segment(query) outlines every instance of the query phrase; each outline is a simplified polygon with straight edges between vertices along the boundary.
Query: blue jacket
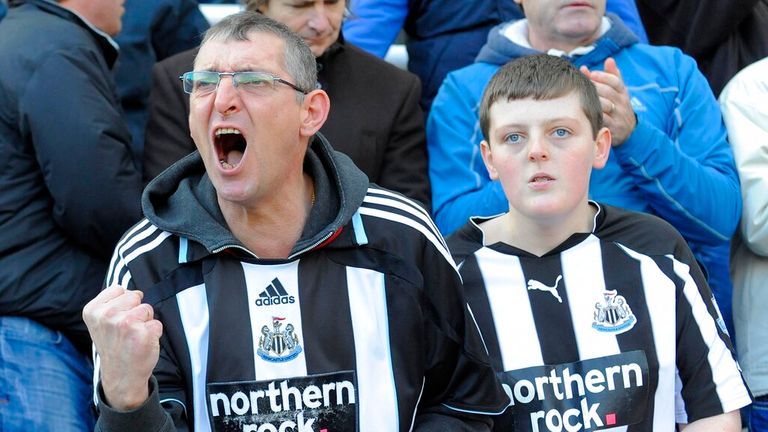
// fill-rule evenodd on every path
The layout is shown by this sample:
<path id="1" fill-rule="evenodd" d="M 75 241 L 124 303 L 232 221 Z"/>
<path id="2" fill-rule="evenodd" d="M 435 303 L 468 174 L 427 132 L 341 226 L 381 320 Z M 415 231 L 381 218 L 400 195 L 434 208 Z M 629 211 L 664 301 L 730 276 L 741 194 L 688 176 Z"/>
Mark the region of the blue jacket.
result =
<path id="1" fill-rule="evenodd" d="M 129 133 L 121 117 L 110 69 L 118 54 L 111 40 L 56 3 L 43 0 L 28 0 L 12 8 L 0 24 L 0 315 L 18 315 L 35 320 L 53 329 L 61 330 L 82 347 L 90 348 L 89 338 L 81 316 L 83 306 L 99 292 L 111 252 L 122 233 L 140 218 L 140 176 L 132 162 Z"/>
<path id="2" fill-rule="evenodd" d="M 344 32 L 346 40 L 382 58 L 402 27 L 409 37 L 406 44 L 409 58 L 408 69 L 422 80 L 422 108 L 428 113 L 432 101 L 447 73 L 470 64 L 486 41 L 489 30 L 497 24 L 523 18 L 522 10 L 511 0 L 356 0 L 351 3 L 352 15 L 344 24 Z M 607 0 L 606 9 L 620 16 L 642 41 L 648 41 L 635 3 L 631 0 Z"/>
<path id="3" fill-rule="evenodd" d="M 637 126 L 625 143 L 612 149 L 606 168 L 592 172 L 589 198 L 613 205 L 660 216 L 679 230 L 709 274 L 711 284 L 723 309 L 730 309 L 730 282 L 728 274 L 728 253 L 729 241 L 739 222 L 741 207 L 738 176 L 719 108 L 706 80 L 698 70 L 694 61 L 676 48 L 651 46 L 639 43 L 637 39 L 615 15 L 610 15 L 612 28 L 596 42 L 596 48 L 588 54 L 571 59 L 575 65 L 601 70 L 607 56 L 615 59 L 627 86 L 638 121 Z M 439 228 L 447 235 L 463 225 L 470 216 L 499 214 L 509 208 L 499 182 L 490 180 L 480 155 L 479 143 L 483 140 L 478 120 L 479 103 L 485 86 L 501 65 L 513 59 L 538 52 L 513 43 L 499 32 L 507 23 L 494 28 L 474 64 L 449 74 L 439 91 L 428 119 L 427 132 L 434 215 Z"/>

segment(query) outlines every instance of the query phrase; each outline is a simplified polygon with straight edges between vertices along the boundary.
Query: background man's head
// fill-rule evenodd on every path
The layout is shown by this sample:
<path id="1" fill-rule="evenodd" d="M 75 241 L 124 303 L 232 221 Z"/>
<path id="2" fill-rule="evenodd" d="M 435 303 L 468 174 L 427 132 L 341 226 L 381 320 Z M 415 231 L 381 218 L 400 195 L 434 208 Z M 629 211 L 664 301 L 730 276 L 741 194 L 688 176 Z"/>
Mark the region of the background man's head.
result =
<path id="1" fill-rule="evenodd" d="M 59 0 L 59 4 L 63 7 L 74 11 L 83 17 L 100 30 L 111 36 L 116 36 L 120 31 L 122 27 L 121 19 L 124 12 L 124 0 Z"/>
<path id="2" fill-rule="evenodd" d="M 346 0 L 245 0 L 246 9 L 259 11 L 268 17 L 284 24 L 291 30 L 301 36 L 310 47 L 313 53 L 317 57 L 321 56 L 331 45 L 337 41 L 345 14 Z"/>
<path id="3" fill-rule="evenodd" d="M 531 98 L 535 100 L 550 100 L 565 96 L 573 92 L 577 94 L 581 102 L 581 107 L 590 123 L 594 138 L 603 125 L 602 109 L 594 84 L 568 61 L 561 58 L 544 54 L 540 54 L 516 59 L 499 69 L 487 86 L 482 97 L 480 109 L 480 125 L 485 140 L 489 142 L 490 118 L 490 110 L 492 105 L 498 101 L 511 101 Z"/>
<path id="4" fill-rule="evenodd" d="M 513 0 L 524 8 L 524 13 L 528 23 L 528 35 L 531 45 L 538 50 L 546 51 L 552 48 L 569 51 L 577 47 L 591 44 L 599 37 L 602 18 L 605 14 L 605 8 L 606 0 L 581 0 L 575 1 L 553 0 Z"/>

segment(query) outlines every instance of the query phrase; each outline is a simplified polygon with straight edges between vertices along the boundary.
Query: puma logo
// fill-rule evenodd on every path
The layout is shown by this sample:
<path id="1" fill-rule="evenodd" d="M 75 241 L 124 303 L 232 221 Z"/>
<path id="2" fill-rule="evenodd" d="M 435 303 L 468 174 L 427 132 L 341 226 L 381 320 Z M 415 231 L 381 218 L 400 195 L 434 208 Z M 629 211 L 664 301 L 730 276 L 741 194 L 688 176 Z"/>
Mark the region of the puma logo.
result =
<path id="1" fill-rule="evenodd" d="M 559 295 L 557 291 L 557 287 L 562 278 L 562 275 L 559 275 L 556 280 L 554 286 L 548 286 L 540 282 L 533 279 L 530 279 L 527 284 L 527 290 L 538 290 L 548 292 L 552 294 L 558 301 L 560 303 L 562 303 L 562 299 Z"/>

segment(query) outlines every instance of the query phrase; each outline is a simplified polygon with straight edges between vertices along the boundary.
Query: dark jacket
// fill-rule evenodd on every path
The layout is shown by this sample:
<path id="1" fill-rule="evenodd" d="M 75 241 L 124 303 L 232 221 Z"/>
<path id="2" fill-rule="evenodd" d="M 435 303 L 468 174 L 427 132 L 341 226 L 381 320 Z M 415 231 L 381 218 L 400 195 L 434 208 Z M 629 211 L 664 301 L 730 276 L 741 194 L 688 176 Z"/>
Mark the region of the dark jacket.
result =
<path id="1" fill-rule="evenodd" d="M 120 48 L 120 55 L 114 69 L 117 91 L 131 134 L 134 155 L 140 163 L 144 144 L 144 131 L 148 114 L 147 109 L 149 94 L 152 86 L 151 77 L 152 68 L 156 62 L 199 45 L 202 34 L 209 26 L 196 1 L 192 0 L 125 0 L 125 13 L 122 18 L 122 29 L 115 39 Z"/>
<path id="2" fill-rule="evenodd" d="M 331 99 L 331 112 L 321 131 L 336 149 L 348 155 L 373 183 L 402 193 L 429 206 L 431 195 L 427 171 L 427 159 L 423 115 L 419 107 L 420 85 L 418 78 L 340 40 L 318 58 L 319 82 Z M 188 127 L 189 97 L 184 93 L 178 77 L 185 72 L 192 70 L 196 50 L 189 50 L 158 63 L 153 70 L 153 88 L 150 98 L 150 115 L 147 126 L 144 160 L 144 180 L 149 181 L 170 165 L 195 149 Z"/>
<path id="3" fill-rule="evenodd" d="M 676 46 L 695 59 L 702 72 L 707 78 L 714 93 L 717 97 L 732 76 L 744 67 L 768 55 L 768 0 L 741 0 L 733 1 L 711 0 L 637 0 L 637 6 L 652 44 Z"/>
<path id="4" fill-rule="evenodd" d="M 140 219 L 140 174 L 133 165 L 128 131 L 120 115 L 110 69 L 118 54 L 110 39 L 86 24 L 74 14 L 54 3 L 41 0 L 29 0 L 10 9 L 0 26 L 0 315 L 18 315 L 33 319 L 49 327 L 63 331 L 82 347 L 89 347 L 89 339 L 81 315 L 82 308 L 100 289 L 112 248 L 126 228 Z"/>
<path id="5" fill-rule="evenodd" d="M 154 371 L 149 401 L 132 411 L 118 413 L 105 404 L 99 384 L 100 414 L 97 432 L 210 430 L 208 425 L 226 422 L 231 426 L 215 430 L 248 430 L 243 423 L 281 425 L 280 431 L 293 422 L 339 431 L 354 430 L 355 421 L 387 431 L 487 431 L 490 421 L 482 413 L 499 413 L 509 403 L 487 360 L 479 332 L 467 314 L 457 270 L 439 233 L 424 210 L 400 195 L 369 184 L 364 174 L 344 155 L 334 151 L 319 135 L 308 149 L 303 168 L 313 178 L 317 196 L 301 236 L 286 260 L 258 259 L 230 231 L 218 205 L 215 191 L 197 152 L 183 159 L 152 181 L 142 195 L 145 218 L 120 241 L 106 281 L 123 279 L 129 289 L 140 289 L 163 325 L 160 357 Z M 255 389 L 263 385 L 293 387 L 298 380 L 320 389 L 330 376 L 351 375 L 356 397 L 309 408 L 309 404 L 262 405 L 251 415 L 220 415 L 206 408 L 206 402 L 221 382 Z M 263 312 L 291 326 L 293 355 L 258 341 Z M 285 292 L 285 302 L 265 304 L 248 299 L 249 290 L 261 298 L 264 278 Z M 207 329 L 194 336 L 192 327 Z"/>

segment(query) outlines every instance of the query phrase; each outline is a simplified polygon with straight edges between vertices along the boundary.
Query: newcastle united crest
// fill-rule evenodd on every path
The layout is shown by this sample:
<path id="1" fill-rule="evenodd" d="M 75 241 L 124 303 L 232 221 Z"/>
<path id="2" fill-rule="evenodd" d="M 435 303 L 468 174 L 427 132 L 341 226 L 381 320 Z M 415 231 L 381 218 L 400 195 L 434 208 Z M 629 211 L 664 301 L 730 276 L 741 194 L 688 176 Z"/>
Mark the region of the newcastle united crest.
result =
<path id="1" fill-rule="evenodd" d="M 595 303 L 595 309 L 592 327 L 598 331 L 619 334 L 623 333 L 632 329 L 637 320 L 623 296 L 617 294 L 616 290 L 603 292 L 604 301 Z"/>
<path id="2" fill-rule="evenodd" d="M 259 340 L 259 346 L 256 353 L 263 359 L 270 362 L 284 362 L 292 360 L 298 356 L 302 351 L 298 338 L 294 332 L 294 326 L 288 323 L 283 331 L 282 327 L 285 318 L 280 317 L 272 317 L 272 330 L 266 325 L 262 327 L 261 331 L 262 335 Z"/>

